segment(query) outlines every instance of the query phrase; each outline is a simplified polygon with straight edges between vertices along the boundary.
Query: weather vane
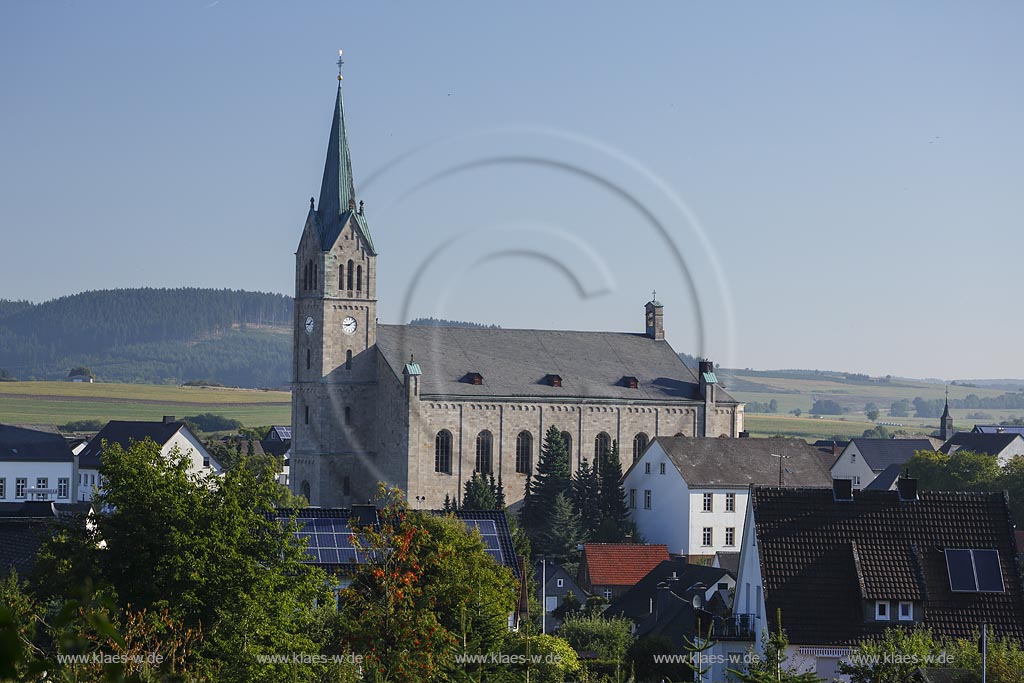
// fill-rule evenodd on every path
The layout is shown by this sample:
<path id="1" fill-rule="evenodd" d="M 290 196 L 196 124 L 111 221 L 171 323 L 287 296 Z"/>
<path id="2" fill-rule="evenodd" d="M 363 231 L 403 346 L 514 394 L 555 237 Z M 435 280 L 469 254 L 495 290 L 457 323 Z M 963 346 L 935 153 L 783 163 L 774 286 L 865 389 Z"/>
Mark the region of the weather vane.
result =
<path id="1" fill-rule="evenodd" d="M 338 52 L 339 55 L 337 63 L 338 69 L 338 80 L 341 81 L 342 79 L 342 69 L 344 62 L 342 56 L 343 51 L 340 48 Z"/>

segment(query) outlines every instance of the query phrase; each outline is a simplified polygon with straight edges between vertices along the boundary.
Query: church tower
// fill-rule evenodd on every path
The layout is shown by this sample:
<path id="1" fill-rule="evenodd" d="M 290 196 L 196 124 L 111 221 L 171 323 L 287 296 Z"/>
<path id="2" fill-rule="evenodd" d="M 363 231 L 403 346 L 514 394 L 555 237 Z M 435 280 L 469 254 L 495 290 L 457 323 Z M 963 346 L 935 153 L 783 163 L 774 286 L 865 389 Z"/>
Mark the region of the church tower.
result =
<path id="1" fill-rule="evenodd" d="M 290 479 L 293 492 L 306 496 L 312 505 L 348 504 L 352 473 L 359 470 L 358 462 L 372 455 L 375 425 L 376 345 L 376 255 L 361 201 L 357 203 L 344 112 L 341 82 L 342 61 L 339 55 L 338 86 L 318 205 L 312 197 L 296 255 L 293 345 L 292 446 L 290 461 Z"/>
<path id="2" fill-rule="evenodd" d="M 947 440 L 953 436 L 953 421 L 949 411 L 948 398 L 948 388 L 947 386 L 945 405 L 940 421 L 940 437 L 943 441 Z"/>

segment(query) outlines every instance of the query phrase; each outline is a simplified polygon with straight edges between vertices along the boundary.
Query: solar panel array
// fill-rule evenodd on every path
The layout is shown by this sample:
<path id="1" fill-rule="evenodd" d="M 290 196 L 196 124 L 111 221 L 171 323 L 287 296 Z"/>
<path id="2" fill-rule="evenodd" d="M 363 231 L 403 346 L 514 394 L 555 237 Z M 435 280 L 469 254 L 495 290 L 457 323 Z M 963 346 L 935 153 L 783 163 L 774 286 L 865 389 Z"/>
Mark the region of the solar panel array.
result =
<path id="1" fill-rule="evenodd" d="M 961 549 L 946 549 L 945 554 L 951 590 L 955 592 L 1004 592 L 1005 588 L 998 554 L 997 550 Z"/>
<path id="2" fill-rule="evenodd" d="M 275 428 L 279 436 L 283 440 L 289 440 L 292 438 L 291 429 L 290 427 L 285 427 L 277 427 Z"/>
<path id="3" fill-rule="evenodd" d="M 349 526 L 348 519 L 334 518 L 297 518 L 300 528 L 296 535 L 307 542 L 305 550 L 311 561 L 321 564 L 333 564 L 360 563 L 366 560 L 366 553 L 359 550 L 353 544 L 354 534 Z M 499 535 L 496 523 L 492 520 L 467 520 L 462 520 L 468 529 L 479 529 L 486 552 L 500 564 L 504 564 L 504 556 L 501 548 Z"/>

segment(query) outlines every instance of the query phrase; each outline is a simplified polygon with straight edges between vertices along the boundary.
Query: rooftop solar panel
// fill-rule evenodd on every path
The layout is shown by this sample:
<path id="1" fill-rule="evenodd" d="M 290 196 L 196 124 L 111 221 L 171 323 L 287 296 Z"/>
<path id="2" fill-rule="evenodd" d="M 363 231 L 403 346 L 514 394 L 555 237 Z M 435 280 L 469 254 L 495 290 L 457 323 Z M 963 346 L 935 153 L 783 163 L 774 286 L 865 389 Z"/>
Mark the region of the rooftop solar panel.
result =
<path id="1" fill-rule="evenodd" d="M 949 574 L 951 590 L 955 592 L 976 592 L 978 589 L 973 567 L 972 556 L 970 549 L 946 549 L 945 553 L 947 566 Z"/>
<path id="2" fill-rule="evenodd" d="M 1003 592 L 1005 588 L 999 560 L 998 552 L 994 550 L 973 550 L 974 567 L 977 580 L 978 592 Z"/>

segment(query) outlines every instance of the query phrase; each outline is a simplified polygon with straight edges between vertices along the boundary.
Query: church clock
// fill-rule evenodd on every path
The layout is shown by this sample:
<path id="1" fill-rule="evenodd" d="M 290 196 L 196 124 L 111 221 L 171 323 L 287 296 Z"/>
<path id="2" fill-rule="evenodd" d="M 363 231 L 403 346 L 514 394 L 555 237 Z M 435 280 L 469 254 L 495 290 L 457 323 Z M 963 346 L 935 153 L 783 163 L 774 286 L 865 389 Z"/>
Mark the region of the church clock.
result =
<path id="1" fill-rule="evenodd" d="M 351 316 L 347 316 L 342 322 L 342 330 L 344 334 L 349 335 L 353 335 L 357 330 L 357 320 Z"/>

